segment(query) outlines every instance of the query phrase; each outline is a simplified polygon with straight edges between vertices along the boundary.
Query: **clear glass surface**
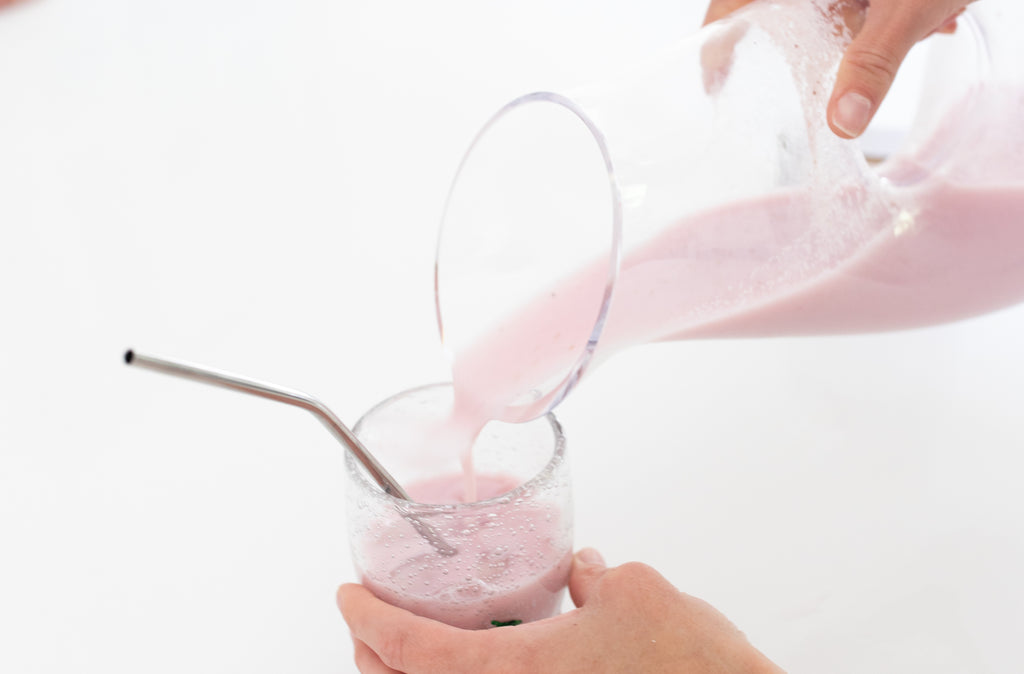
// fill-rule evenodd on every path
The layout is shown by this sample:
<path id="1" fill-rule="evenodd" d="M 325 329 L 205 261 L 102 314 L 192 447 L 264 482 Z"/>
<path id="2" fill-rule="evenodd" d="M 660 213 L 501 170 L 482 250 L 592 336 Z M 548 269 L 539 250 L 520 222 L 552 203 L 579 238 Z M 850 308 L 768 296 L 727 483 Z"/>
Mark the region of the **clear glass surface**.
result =
<path id="1" fill-rule="evenodd" d="M 572 298 L 571 321 L 535 326 L 532 336 L 539 344 L 552 338 L 565 345 L 564 354 L 540 375 L 528 373 L 525 384 L 509 392 L 506 406 L 492 415 L 510 422 L 534 418 L 557 405 L 587 366 L 601 332 L 618 268 L 621 221 L 620 195 L 605 142 L 594 123 L 574 101 L 554 93 L 538 92 L 516 99 L 500 109 L 479 132 L 461 162 L 446 202 L 436 259 L 436 300 L 442 341 L 452 360 L 505 329 L 509 317 L 526 308 L 526 304 L 563 280 L 568 271 L 589 263 L 595 267 L 587 288 Z M 476 395 L 476 386 L 458 373 L 454 375 L 461 391 Z M 463 370 L 485 371 L 494 361 L 469 365 Z"/>
<path id="2" fill-rule="evenodd" d="M 1019 107 L 1024 91 L 1022 43 L 1000 27 L 1024 19 L 1019 1 L 997 0 L 970 6 L 954 36 L 937 36 L 921 47 L 933 52 L 912 128 L 894 154 L 870 167 L 857 141 L 838 138 L 827 124 L 827 105 L 843 51 L 863 23 L 865 3 L 855 0 L 765 0 L 746 7 L 596 84 L 564 95 L 540 92 L 514 100 L 493 115 L 470 146 L 451 186 L 437 247 L 435 293 L 442 340 L 450 354 L 457 390 L 476 404 L 482 417 L 516 421 L 534 418 L 559 404 L 589 368 L 629 345 L 686 338 L 784 336 L 888 331 L 943 323 L 998 309 L 1024 299 L 1024 273 L 991 274 L 992 269 L 1020 269 L 1019 213 L 1024 204 Z M 976 237 L 954 231 L 965 218 L 976 222 Z"/>
<path id="3" fill-rule="evenodd" d="M 450 385 L 434 385 L 397 394 L 366 413 L 353 430 L 417 502 L 402 501 L 384 493 L 351 456 L 346 456 L 348 530 L 353 561 L 361 582 L 384 601 L 457 627 L 474 629 L 539 620 L 559 613 L 572 556 L 572 510 L 571 483 L 565 455 L 565 439 L 557 420 L 550 414 L 525 424 L 490 423 L 472 446 L 476 487 L 484 501 L 438 503 L 421 501 L 456 501 L 464 495 L 464 475 L 458 450 L 437 431 L 453 405 Z M 453 555 L 440 554 L 408 521 L 411 516 L 427 523 L 457 552 Z"/>

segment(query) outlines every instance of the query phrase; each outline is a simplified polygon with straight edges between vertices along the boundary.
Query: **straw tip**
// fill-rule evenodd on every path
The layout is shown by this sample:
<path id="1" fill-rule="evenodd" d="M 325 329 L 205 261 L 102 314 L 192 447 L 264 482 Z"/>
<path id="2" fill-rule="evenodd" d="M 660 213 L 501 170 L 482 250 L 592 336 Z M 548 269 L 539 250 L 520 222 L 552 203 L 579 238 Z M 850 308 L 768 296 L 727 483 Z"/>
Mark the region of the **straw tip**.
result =
<path id="1" fill-rule="evenodd" d="M 124 360 L 126 364 L 131 364 L 134 358 L 134 353 L 132 349 L 127 349 L 124 354 Z"/>

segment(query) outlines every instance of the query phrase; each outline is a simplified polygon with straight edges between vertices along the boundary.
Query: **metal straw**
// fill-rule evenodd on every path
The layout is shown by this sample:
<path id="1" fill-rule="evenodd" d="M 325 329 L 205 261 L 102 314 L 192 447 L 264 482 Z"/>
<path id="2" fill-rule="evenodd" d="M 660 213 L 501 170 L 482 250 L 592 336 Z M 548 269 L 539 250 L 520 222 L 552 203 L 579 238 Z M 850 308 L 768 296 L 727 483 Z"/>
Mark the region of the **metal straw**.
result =
<path id="1" fill-rule="evenodd" d="M 366 469 L 374 480 L 386 493 L 405 501 L 412 501 L 407 493 L 373 456 L 352 431 L 347 428 L 333 412 L 318 400 L 304 393 L 193 364 L 145 355 L 128 349 L 123 356 L 126 364 L 140 367 L 266 398 L 305 409 L 317 417 Z M 441 554 L 447 556 L 453 555 L 458 551 L 444 541 L 436 529 L 421 519 L 399 508 L 400 514 Z"/>

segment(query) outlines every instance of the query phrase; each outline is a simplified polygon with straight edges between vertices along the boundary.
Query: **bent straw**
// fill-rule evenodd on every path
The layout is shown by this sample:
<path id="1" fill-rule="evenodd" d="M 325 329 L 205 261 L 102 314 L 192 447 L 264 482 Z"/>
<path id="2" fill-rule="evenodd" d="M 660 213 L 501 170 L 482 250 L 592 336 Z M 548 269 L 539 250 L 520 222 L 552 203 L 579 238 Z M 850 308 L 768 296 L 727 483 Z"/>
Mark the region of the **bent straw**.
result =
<path id="1" fill-rule="evenodd" d="M 124 354 L 125 363 L 164 373 L 250 394 L 302 408 L 312 413 L 353 455 L 366 469 L 374 480 L 387 494 L 405 501 L 412 501 L 407 493 L 383 467 L 355 435 L 340 420 L 330 409 L 313 397 L 299 391 L 278 387 L 271 384 L 192 364 L 144 355 L 129 349 Z M 453 555 L 458 551 L 449 545 L 432 526 L 400 508 L 399 513 L 441 554 L 447 556 Z"/>

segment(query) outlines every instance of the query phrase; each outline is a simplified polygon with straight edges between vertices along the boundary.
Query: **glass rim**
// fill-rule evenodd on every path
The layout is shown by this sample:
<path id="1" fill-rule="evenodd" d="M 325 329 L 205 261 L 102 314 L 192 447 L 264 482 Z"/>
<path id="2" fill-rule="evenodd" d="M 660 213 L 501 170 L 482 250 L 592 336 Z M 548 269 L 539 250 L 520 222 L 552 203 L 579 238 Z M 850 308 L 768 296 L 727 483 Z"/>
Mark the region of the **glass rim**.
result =
<path id="1" fill-rule="evenodd" d="M 445 198 L 434 255 L 434 301 L 437 324 L 442 345 L 445 341 L 445 325 L 442 308 L 440 273 L 440 260 L 449 209 L 461 175 L 478 144 L 496 124 L 513 112 L 529 104 L 546 103 L 559 106 L 573 114 L 589 132 L 599 151 L 607 173 L 611 204 L 612 225 L 608 253 L 608 272 L 598 310 L 584 349 L 562 376 L 558 384 L 541 393 L 535 401 L 520 405 L 511 405 L 504 410 L 501 417 L 503 421 L 529 421 L 528 412 L 542 406 L 545 414 L 555 408 L 574 387 L 589 365 L 604 328 L 610 308 L 621 265 L 623 229 L 623 199 L 611 152 L 604 134 L 581 106 L 568 96 L 550 91 L 536 91 L 518 97 L 499 108 L 476 133 L 461 158 Z M 518 414 L 509 415 L 511 410 L 521 410 Z"/>
<path id="2" fill-rule="evenodd" d="M 459 513 L 510 502 L 549 479 L 557 467 L 564 462 L 566 442 L 561 424 L 552 412 L 547 412 L 543 415 L 526 423 L 547 422 L 553 433 L 554 445 L 551 455 L 542 468 L 526 481 L 509 491 L 487 499 L 463 503 L 435 504 L 402 499 L 386 492 L 370 479 L 351 452 L 345 451 L 346 471 L 370 496 L 390 503 L 397 509 L 405 513 L 426 514 Z M 365 420 L 375 413 L 400 399 L 428 390 L 447 388 L 452 389 L 452 382 L 437 382 L 407 389 L 394 394 L 377 403 L 364 413 L 353 427 L 353 433 L 358 437 Z"/>

